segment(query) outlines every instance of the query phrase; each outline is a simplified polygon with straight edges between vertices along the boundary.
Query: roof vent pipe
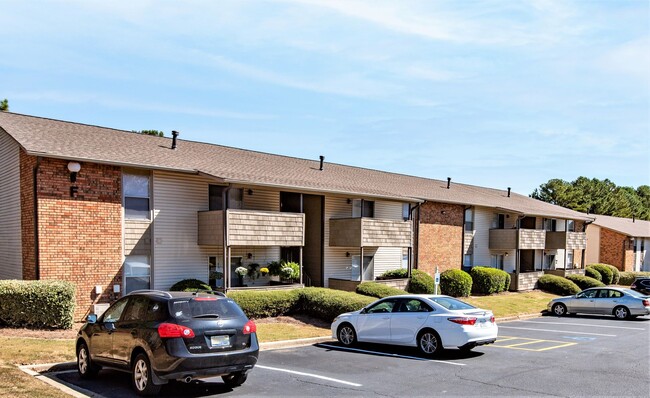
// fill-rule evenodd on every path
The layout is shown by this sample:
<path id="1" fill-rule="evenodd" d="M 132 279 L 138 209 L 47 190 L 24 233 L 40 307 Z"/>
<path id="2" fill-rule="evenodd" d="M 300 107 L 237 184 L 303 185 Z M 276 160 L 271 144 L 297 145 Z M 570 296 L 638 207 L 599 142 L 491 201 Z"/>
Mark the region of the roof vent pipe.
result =
<path id="1" fill-rule="evenodd" d="M 450 189 L 451 177 L 447 177 L 447 189 Z"/>
<path id="2" fill-rule="evenodd" d="M 507 190 L 507 197 L 510 197 L 511 195 L 510 196 L 511 192 L 511 187 L 508 187 Z"/>
<path id="3" fill-rule="evenodd" d="M 173 136 L 172 140 L 172 144 L 171 149 L 175 150 L 177 147 L 177 138 L 179 134 L 180 133 L 176 131 L 172 131 L 172 136 Z"/>
<path id="4" fill-rule="evenodd" d="M 325 157 L 322 155 L 319 156 L 320 161 L 320 165 L 319 170 L 322 171 L 323 169 L 323 165 Z"/>

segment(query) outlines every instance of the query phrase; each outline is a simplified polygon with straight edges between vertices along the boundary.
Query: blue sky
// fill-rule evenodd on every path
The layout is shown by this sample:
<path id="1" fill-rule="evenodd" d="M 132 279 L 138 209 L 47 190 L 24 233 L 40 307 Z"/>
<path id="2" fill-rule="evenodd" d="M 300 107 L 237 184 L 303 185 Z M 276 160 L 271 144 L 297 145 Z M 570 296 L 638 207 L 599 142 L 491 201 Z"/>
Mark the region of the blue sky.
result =
<path id="1" fill-rule="evenodd" d="M 0 44 L 0 99 L 8 98 L 13 112 L 132 130 L 151 129 L 181 131 L 181 138 L 305 158 L 326 157 L 326 161 L 480 185 L 514 190 L 525 195 L 551 178 L 574 179 L 582 175 L 633 187 L 650 183 L 650 3 L 646 0 L 572 1 L 358 1 L 350 0 L 222 1 L 0 1 L 0 25 L 4 34 Z"/>

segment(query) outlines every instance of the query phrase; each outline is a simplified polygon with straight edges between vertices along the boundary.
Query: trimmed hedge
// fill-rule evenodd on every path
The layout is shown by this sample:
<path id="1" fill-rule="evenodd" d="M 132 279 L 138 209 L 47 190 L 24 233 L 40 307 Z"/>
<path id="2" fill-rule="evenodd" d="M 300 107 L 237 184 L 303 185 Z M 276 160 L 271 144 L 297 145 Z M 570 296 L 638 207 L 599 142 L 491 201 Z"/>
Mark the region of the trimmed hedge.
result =
<path id="1" fill-rule="evenodd" d="M 567 275 L 565 278 L 575 283 L 582 290 L 593 287 L 602 287 L 606 285 L 601 282 L 596 279 L 586 276 L 580 275 Z"/>
<path id="2" fill-rule="evenodd" d="M 452 269 L 443 272 L 440 276 L 440 281 L 441 293 L 444 294 L 455 297 L 466 297 L 470 295 L 473 281 L 469 273 L 458 269 Z"/>
<path id="3" fill-rule="evenodd" d="M 73 283 L 62 281 L 32 281 L 2 280 L 0 284 L 0 324 L 12 327 L 52 328 L 71 329 L 74 322 L 75 296 L 76 288 Z"/>
<path id="4" fill-rule="evenodd" d="M 342 313 L 354 311 L 358 310 L 375 301 L 375 298 L 357 294 L 355 293 L 324 288 L 309 287 L 298 290 L 299 300 L 299 309 L 300 311 L 328 322 L 332 322 L 334 318 Z"/>
<path id="5" fill-rule="evenodd" d="M 587 267 L 586 269 L 585 267 L 585 276 L 590 277 L 602 282 L 602 276 L 595 268 L 591 268 Z"/>
<path id="6" fill-rule="evenodd" d="M 409 293 L 418 294 L 433 294 L 435 290 L 434 278 L 425 272 L 415 269 L 413 269 L 411 273 L 411 278 L 407 290 Z M 381 279 L 391 279 L 408 278 L 408 269 L 401 268 L 387 271 L 380 276 Z"/>
<path id="7" fill-rule="evenodd" d="M 588 268 L 592 268 L 599 272 L 600 273 L 602 277 L 602 281 L 605 285 L 609 285 L 612 284 L 614 278 L 614 274 L 610 266 L 603 264 L 591 264 L 586 267 Z"/>
<path id="8" fill-rule="evenodd" d="M 170 289 L 170 291 L 186 291 L 207 290 L 213 290 L 209 285 L 202 281 L 197 279 L 186 279 L 178 282 L 173 285 Z"/>
<path id="9" fill-rule="evenodd" d="M 470 274 L 473 281 L 473 290 L 478 293 L 485 294 L 491 294 L 506 291 L 509 289 L 511 276 L 506 272 L 495 268 L 478 266 L 471 267 Z"/>
<path id="10" fill-rule="evenodd" d="M 650 272 L 620 272 L 620 276 L 619 283 L 621 285 L 631 285 L 637 277 L 650 277 Z"/>
<path id="11" fill-rule="evenodd" d="M 274 291 L 231 291 L 226 294 L 231 298 L 239 305 L 249 318 L 257 318 L 274 317 L 294 312 L 298 309 L 299 296 L 297 290 L 278 290 Z"/>
<path id="12" fill-rule="evenodd" d="M 358 285 L 356 289 L 356 293 L 364 295 L 378 298 L 382 298 L 390 296 L 405 294 L 406 292 L 400 289 L 374 282 L 363 282 Z"/>
<path id="13" fill-rule="evenodd" d="M 555 294 L 561 295 L 563 296 L 576 294 L 582 290 L 572 281 L 562 277 L 556 275 L 546 274 L 539 278 L 538 282 L 538 286 L 541 290 Z"/>
<path id="14" fill-rule="evenodd" d="M 620 272 L 615 266 L 608 264 L 602 264 L 604 265 L 608 267 L 609 267 L 613 274 L 612 284 L 616 285 L 619 284 L 620 278 Z"/>

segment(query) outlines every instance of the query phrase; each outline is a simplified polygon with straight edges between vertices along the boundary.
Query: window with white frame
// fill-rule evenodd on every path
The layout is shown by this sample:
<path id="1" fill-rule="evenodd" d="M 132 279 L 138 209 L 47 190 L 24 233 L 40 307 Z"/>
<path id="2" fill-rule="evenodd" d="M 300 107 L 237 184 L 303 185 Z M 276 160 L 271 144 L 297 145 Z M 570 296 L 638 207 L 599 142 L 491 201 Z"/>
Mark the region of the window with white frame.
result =
<path id="1" fill-rule="evenodd" d="M 361 270 L 360 265 L 360 255 L 352 255 L 351 258 L 351 281 L 359 281 L 361 277 L 361 272 L 363 272 L 363 279 L 367 281 L 370 280 L 374 280 L 374 267 L 373 256 L 363 256 L 363 270 Z"/>
<path id="2" fill-rule="evenodd" d="M 410 204 L 408 203 L 403 203 L 402 206 L 402 217 L 404 221 L 405 221 L 409 220 L 410 216 Z"/>
<path id="3" fill-rule="evenodd" d="M 544 219 L 544 229 L 551 232 L 554 231 L 556 231 L 557 221 L 556 219 Z"/>
<path id="4" fill-rule="evenodd" d="M 575 232 L 575 221 L 573 220 L 566 220 L 566 231 L 571 232 Z"/>
<path id="5" fill-rule="evenodd" d="M 466 208 L 464 214 L 464 219 L 465 217 L 464 224 L 464 230 L 467 231 L 472 231 L 474 230 L 473 223 L 473 209 L 471 208 Z"/>
<path id="6" fill-rule="evenodd" d="M 148 172 L 134 172 L 130 171 L 124 173 L 123 178 L 124 205 L 125 219 L 147 220 L 150 219 L 150 177 Z"/>
<path id="7" fill-rule="evenodd" d="M 473 254 L 465 254 L 464 257 L 463 266 L 466 267 L 472 267 L 473 265 Z"/>
<path id="8" fill-rule="evenodd" d="M 357 199 L 352 200 L 352 217 L 355 218 L 363 217 L 374 218 L 374 206 L 375 202 L 373 201 Z"/>
<path id="9" fill-rule="evenodd" d="M 574 264 L 574 254 L 572 250 L 568 250 L 570 251 L 567 251 L 566 262 L 566 268 L 568 269 L 573 268 Z"/>
<path id="10" fill-rule="evenodd" d="M 492 255 L 491 256 L 491 266 L 498 269 L 503 270 L 504 268 L 504 260 L 505 256 L 502 254 L 494 254 Z"/>
<path id="11" fill-rule="evenodd" d="M 548 270 L 556 268 L 555 267 L 555 254 L 545 254 L 544 256 L 543 269 L 548 269 Z"/>
<path id="12" fill-rule="evenodd" d="M 243 188 L 230 188 L 227 192 L 226 202 L 224 205 L 224 193 L 227 187 L 225 186 L 209 185 L 209 210 L 223 210 L 227 208 L 232 209 L 243 209 Z"/>
<path id="13" fill-rule="evenodd" d="M 127 294 L 134 290 L 149 289 L 150 287 L 150 269 L 151 271 L 149 255 L 130 255 L 125 257 L 124 266 L 124 280 L 125 285 L 124 290 L 126 295 Z"/>

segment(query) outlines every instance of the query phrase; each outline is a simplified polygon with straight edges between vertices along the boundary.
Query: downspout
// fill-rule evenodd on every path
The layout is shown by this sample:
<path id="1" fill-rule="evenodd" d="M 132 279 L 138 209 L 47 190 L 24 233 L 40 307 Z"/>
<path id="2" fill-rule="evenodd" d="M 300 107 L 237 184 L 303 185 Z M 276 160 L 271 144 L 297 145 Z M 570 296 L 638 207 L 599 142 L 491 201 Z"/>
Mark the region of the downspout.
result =
<path id="1" fill-rule="evenodd" d="M 230 184 L 222 193 L 223 213 L 223 264 L 224 270 L 223 274 L 224 282 L 224 291 L 227 291 L 230 286 L 230 268 L 228 250 L 227 244 L 228 240 L 227 233 L 228 229 L 227 222 L 228 196 L 229 191 L 231 188 Z"/>
<path id="2" fill-rule="evenodd" d="M 409 260 L 407 270 L 407 277 L 410 278 L 414 264 L 417 269 L 417 262 L 419 247 L 419 230 L 420 214 L 419 209 L 422 204 L 419 203 L 409 210 L 409 218 L 412 222 L 413 232 L 414 237 L 413 241 L 416 250 L 411 249 L 411 256 L 409 256 Z M 413 223 L 413 212 L 417 210 L 417 222 Z"/>
<path id="3" fill-rule="evenodd" d="M 35 279 L 40 281 L 40 269 L 39 232 L 38 209 L 38 191 L 37 186 L 38 178 L 38 174 L 42 157 L 38 156 L 36 160 L 36 164 L 33 170 L 33 204 L 34 216 L 33 214 L 34 222 L 34 250 L 35 272 Z"/>
<path id="4" fill-rule="evenodd" d="M 583 269 L 585 268 L 585 264 L 586 248 L 583 248 L 581 254 L 581 265 Z M 586 235 L 586 230 L 588 225 L 593 223 L 596 220 L 591 220 L 593 221 L 585 221 L 583 228 L 583 231 Z"/>

